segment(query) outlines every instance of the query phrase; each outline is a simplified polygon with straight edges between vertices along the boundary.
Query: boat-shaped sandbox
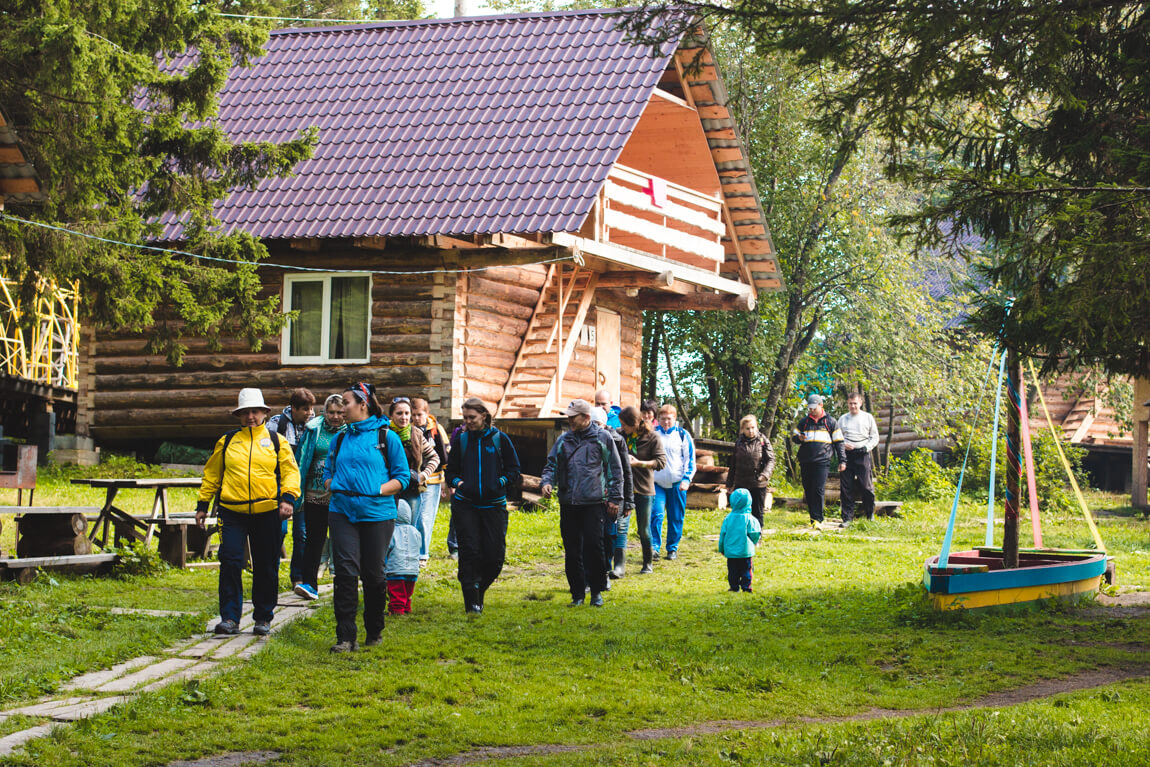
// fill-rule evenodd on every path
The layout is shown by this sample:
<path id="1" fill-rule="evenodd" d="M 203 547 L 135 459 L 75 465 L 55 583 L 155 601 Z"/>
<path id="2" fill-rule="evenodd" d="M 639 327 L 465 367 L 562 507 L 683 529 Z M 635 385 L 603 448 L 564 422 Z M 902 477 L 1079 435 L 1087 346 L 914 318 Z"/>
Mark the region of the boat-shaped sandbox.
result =
<path id="1" fill-rule="evenodd" d="M 1073 600 L 1096 592 L 1107 569 L 1107 556 L 1104 552 L 1049 549 L 1023 549 L 1018 552 L 1018 568 L 1004 569 L 1002 549 L 990 547 L 980 547 L 970 550 L 950 553 L 946 569 L 938 567 L 938 555 L 926 560 L 923 582 L 936 609 L 946 610 L 988 608 L 1032 603 L 1049 599 Z"/>

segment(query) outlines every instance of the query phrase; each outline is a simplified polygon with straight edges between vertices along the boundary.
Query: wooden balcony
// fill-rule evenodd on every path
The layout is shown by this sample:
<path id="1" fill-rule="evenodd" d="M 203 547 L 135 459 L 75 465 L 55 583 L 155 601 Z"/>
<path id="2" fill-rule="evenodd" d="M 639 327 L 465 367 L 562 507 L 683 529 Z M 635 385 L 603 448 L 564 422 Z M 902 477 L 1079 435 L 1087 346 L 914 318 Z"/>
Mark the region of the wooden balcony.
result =
<path id="1" fill-rule="evenodd" d="M 591 216 L 580 235 L 594 241 L 619 246 L 668 259 L 717 274 L 726 256 L 721 239 L 727 230 L 723 215 L 723 204 L 720 199 L 621 165 L 616 165 L 611 171 Z"/>

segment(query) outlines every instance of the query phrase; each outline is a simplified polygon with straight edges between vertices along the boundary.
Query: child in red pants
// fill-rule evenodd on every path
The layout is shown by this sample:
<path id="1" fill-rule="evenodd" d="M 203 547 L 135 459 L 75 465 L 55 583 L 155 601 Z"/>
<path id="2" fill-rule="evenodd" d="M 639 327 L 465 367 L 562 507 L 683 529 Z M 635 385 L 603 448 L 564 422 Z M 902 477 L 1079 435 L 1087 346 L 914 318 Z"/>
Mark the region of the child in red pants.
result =
<path id="1" fill-rule="evenodd" d="M 413 511 L 410 503 L 418 503 L 418 496 L 411 500 L 397 499 L 397 515 L 395 527 L 389 546 L 385 568 L 386 572 L 388 599 L 388 611 L 392 616 L 411 613 L 411 599 L 419 571 L 419 560 L 422 538 L 420 531 L 413 523 Z"/>

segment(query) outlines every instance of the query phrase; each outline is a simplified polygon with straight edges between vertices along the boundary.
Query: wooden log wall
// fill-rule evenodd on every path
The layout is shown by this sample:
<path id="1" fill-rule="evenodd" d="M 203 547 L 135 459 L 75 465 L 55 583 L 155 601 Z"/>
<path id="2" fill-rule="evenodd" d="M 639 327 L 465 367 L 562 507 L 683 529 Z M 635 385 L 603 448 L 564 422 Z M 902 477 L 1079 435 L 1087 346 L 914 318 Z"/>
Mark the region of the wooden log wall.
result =
<path id="1" fill-rule="evenodd" d="M 949 440 L 925 437 L 914 430 L 909 424 L 909 414 L 905 408 L 897 407 L 894 410 L 894 428 L 890 446 L 890 453 L 897 456 L 905 454 L 919 448 L 923 448 L 936 451 L 949 449 L 954 446 Z M 887 448 L 887 439 L 888 423 L 890 416 L 889 408 L 877 408 L 874 413 L 879 433 L 879 450 L 884 452 Z"/>
<path id="2" fill-rule="evenodd" d="M 82 392 L 87 394 L 90 406 L 83 416 L 93 435 L 104 444 L 141 439 L 209 438 L 235 426 L 230 414 L 240 387 L 260 387 L 274 413 L 286 406 L 289 392 L 300 385 L 311 389 L 319 400 L 360 379 L 377 385 L 382 402 L 396 395 L 419 396 L 429 399 L 434 413 L 448 416 L 452 375 L 451 353 L 455 274 L 438 273 L 423 275 L 377 275 L 373 278 L 370 363 L 358 365 L 282 365 L 280 335 L 268 338 L 259 351 L 252 351 L 243 338 L 222 338 L 220 350 L 211 350 L 204 339 L 190 338 L 182 341 L 188 348 L 182 367 L 171 367 L 163 356 L 146 354 L 143 337 L 129 332 L 97 332 L 93 343 L 81 345 Z M 313 253 L 274 244 L 269 245 L 273 262 L 345 269 L 409 269 L 415 258 L 432 265 L 426 253 L 361 249 L 347 244 L 333 244 Z M 283 293 L 284 269 L 261 269 L 265 297 Z"/>
<path id="3" fill-rule="evenodd" d="M 547 275 L 547 267 L 531 265 L 502 267 L 467 273 L 459 276 L 455 297 L 454 350 L 455 375 L 451 416 L 457 417 L 462 402 L 469 397 L 478 397 L 494 408 L 501 400 L 519 349 L 522 344 Z"/>

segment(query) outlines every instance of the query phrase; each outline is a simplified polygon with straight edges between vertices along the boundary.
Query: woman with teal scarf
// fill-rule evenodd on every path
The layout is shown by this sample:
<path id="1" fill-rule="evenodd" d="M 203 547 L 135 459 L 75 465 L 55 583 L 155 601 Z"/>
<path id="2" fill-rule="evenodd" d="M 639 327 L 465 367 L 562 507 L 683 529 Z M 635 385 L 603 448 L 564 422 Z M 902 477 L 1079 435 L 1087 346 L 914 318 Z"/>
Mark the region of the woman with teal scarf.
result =
<path id="1" fill-rule="evenodd" d="M 327 538 L 330 493 L 324 486 L 323 478 L 324 468 L 331 441 L 344 427 L 344 401 L 341 394 L 333 394 L 325 400 L 322 415 L 308 421 L 298 447 L 303 490 L 297 502 L 297 511 L 302 505 L 306 533 L 302 564 L 303 581 L 294 587 L 295 593 L 306 599 L 318 599 L 318 571 L 323 549 Z M 306 526 L 310 520 L 311 527 Z"/>

